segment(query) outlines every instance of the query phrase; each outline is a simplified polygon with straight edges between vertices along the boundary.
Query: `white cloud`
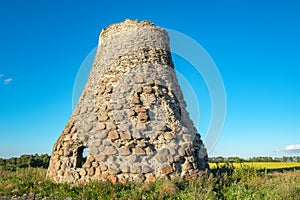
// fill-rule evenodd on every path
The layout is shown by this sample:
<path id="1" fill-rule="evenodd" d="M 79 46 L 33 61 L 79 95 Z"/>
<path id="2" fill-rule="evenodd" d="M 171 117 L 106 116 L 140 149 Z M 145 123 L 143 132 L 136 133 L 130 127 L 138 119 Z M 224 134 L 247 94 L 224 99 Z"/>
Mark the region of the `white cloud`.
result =
<path id="1" fill-rule="evenodd" d="M 282 149 L 278 149 L 276 150 L 280 152 L 295 153 L 300 153 L 300 144 L 291 144 L 293 145 L 289 145 Z"/>
<path id="2" fill-rule="evenodd" d="M 0 78 L 4 77 L 4 74 L 0 74 Z"/>
<path id="3" fill-rule="evenodd" d="M 11 78 L 6 78 L 8 79 L 4 79 L 3 83 L 5 84 L 3 85 L 7 85 L 11 83 L 13 79 Z"/>

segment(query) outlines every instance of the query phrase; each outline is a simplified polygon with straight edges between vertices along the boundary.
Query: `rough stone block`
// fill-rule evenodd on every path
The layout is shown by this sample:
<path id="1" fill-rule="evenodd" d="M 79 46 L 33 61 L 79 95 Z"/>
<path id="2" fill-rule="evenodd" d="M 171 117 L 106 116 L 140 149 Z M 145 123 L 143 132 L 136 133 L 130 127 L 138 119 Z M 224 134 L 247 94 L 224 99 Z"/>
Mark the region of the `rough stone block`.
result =
<path id="1" fill-rule="evenodd" d="M 172 165 L 171 167 L 169 164 L 165 164 L 161 166 L 160 171 L 162 174 L 167 174 L 165 175 L 172 173 L 173 171 Z"/>

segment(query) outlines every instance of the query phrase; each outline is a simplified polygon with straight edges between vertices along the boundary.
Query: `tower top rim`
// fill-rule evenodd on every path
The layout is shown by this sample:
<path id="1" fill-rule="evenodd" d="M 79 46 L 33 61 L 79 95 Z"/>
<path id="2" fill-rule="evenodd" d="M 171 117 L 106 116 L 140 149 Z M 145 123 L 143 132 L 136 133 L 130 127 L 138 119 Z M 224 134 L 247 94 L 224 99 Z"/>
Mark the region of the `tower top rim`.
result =
<path id="1" fill-rule="evenodd" d="M 126 19 L 125 21 L 113 24 L 105 28 L 103 28 L 100 34 L 100 39 L 103 40 L 116 33 L 124 32 L 130 30 L 146 28 L 153 28 L 164 33 L 165 34 L 167 34 L 167 31 L 160 27 L 155 25 L 153 22 L 146 20 L 141 21 L 139 22 L 138 20 Z"/>

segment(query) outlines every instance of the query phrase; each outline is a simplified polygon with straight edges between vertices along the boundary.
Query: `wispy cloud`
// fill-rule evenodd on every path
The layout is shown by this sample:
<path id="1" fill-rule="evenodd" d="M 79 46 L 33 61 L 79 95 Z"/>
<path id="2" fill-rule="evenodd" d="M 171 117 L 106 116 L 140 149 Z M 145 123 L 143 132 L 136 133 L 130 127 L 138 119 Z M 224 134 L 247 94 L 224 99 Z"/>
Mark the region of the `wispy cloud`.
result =
<path id="1" fill-rule="evenodd" d="M 4 77 L 4 74 L 0 74 L 0 78 Z"/>
<path id="2" fill-rule="evenodd" d="M 300 144 L 291 144 L 293 145 L 289 145 L 284 148 L 279 149 L 275 150 L 279 152 L 296 153 L 300 153 Z"/>
<path id="3" fill-rule="evenodd" d="M 4 79 L 3 84 L 6 85 L 10 84 L 13 80 L 12 78 L 6 78 L 8 79 Z"/>

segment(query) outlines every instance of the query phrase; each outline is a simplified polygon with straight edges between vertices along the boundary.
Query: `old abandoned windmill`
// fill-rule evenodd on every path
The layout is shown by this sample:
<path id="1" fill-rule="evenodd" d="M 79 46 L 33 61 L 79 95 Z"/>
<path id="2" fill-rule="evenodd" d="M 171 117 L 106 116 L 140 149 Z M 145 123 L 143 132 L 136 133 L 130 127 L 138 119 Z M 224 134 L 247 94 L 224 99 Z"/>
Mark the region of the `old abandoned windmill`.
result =
<path id="1" fill-rule="evenodd" d="M 66 127 L 54 146 L 47 175 L 47 177 L 55 182 L 85 183 L 94 180 L 109 180 L 113 182 L 122 182 L 126 180 L 139 182 L 150 181 L 166 177 L 172 178 L 190 173 L 196 170 L 204 170 L 208 168 L 208 163 L 206 150 L 198 133 L 185 108 L 186 106 L 174 69 L 170 52 L 170 47 L 168 33 L 163 29 L 147 21 L 127 20 L 123 22 L 114 24 L 103 30 L 100 35 L 97 54 L 87 82 L 79 101 Z M 83 162 L 83 149 L 88 149 L 87 160 Z"/>

